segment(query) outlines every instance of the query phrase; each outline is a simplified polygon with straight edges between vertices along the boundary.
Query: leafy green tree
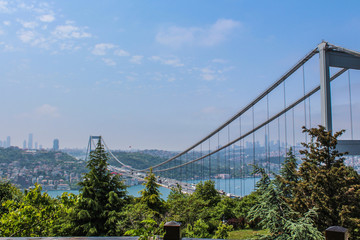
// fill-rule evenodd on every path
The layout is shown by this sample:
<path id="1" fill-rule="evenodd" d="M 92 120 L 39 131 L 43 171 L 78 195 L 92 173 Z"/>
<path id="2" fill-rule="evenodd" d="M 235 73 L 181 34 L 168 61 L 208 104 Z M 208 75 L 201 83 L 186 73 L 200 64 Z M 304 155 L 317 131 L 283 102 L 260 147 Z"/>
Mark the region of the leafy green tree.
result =
<path id="1" fill-rule="evenodd" d="M 197 194 L 185 194 L 181 192 L 181 187 L 179 186 L 176 188 L 172 189 L 167 201 L 168 210 L 166 214 L 168 221 L 175 221 L 180 222 L 184 225 L 193 225 L 197 220 L 201 219 L 205 221 L 210 221 L 214 206 L 209 206 L 209 201 L 204 199 Z M 197 190 L 199 185 L 203 189 L 203 183 L 198 183 Z M 214 227 L 210 223 L 210 228 Z"/>
<path id="2" fill-rule="evenodd" d="M 250 193 L 250 194 L 243 197 L 238 201 L 236 206 L 234 209 L 235 216 L 236 216 L 239 227 L 243 228 L 247 225 L 245 224 L 250 222 L 251 225 L 256 227 L 258 220 L 254 221 L 251 222 L 248 219 L 249 212 L 251 208 L 259 202 L 259 195 L 262 194 L 257 191 L 254 191 Z"/>
<path id="3" fill-rule="evenodd" d="M 158 213 L 149 208 L 146 204 L 140 202 L 136 202 L 134 201 L 127 205 L 126 205 L 121 213 L 119 220 L 117 223 L 117 233 L 118 235 L 122 235 L 126 232 L 130 230 L 134 230 L 143 228 L 144 226 L 144 221 L 150 219 L 157 219 L 156 215 L 158 214 Z"/>
<path id="4" fill-rule="evenodd" d="M 0 219 L 0 236 L 5 237 L 30 237 L 51 236 L 53 223 L 57 221 L 57 217 L 58 211 L 61 211 L 58 206 L 56 200 L 52 199 L 47 193 L 41 193 L 41 186 L 36 184 L 34 189 L 27 191 L 25 191 L 24 198 L 19 201 L 13 200 L 7 200 L 2 205 L 6 210 Z"/>
<path id="5" fill-rule="evenodd" d="M 313 219 L 316 215 L 315 211 L 311 209 L 302 215 L 299 213 L 294 211 L 284 200 L 282 190 L 275 185 L 274 180 L 270 180 L 269 176 L 265 173 L 264 169 L 255 168 L 255 172 L 261 174 L 262 176 L 261 180 L 257 183 L 259 193 L 259 203 L 252 207 L 249 213 L 250 220 L 261 219 L 259 225 L 269 230 L 271 234 L 270 236 L 264 236 L 264 239 L 279 239 L 283 240 L 292 239 L 302 239 L 315 240 L 324 238 L 321 232 L 320 233 L 314 225 Z"/>
<path id="6" fill-rule="evenodd" d="M 216 239 L 225 239 L 229 236 L 229 232 L 233 229 L 233 226 L 231 225 L 226 224 L 220 221 L 216 231 L 215 230 L 215 234 L 213 238 Z"/>
<path id="7" fill-rule="evenodd" d="M 193 193 L 194 197 L 204 200 L 207 204 L 208 206 L 212 207 L 217 205 L 221 200 L 221 198 L 219 192 L 216 190 L 214 181 L 209 180 L 204 182 L 199 182 L 196 186 L 195 192 Z"/>
<path id="8" fill-rule="evenodd" d="M 128 230 L 125 234 L 125 235 L 130 236 L 139 236 L 138 240 L 143 240 L 156 239 L 157 236 L 163 237 L 165 232 L 164 231 L 164 225 L 163 221 L 159 226 L 155 220 L 150 218 L 151 219 L 146 219 L 141 222 L 142 226 L 135 229 Z"/>
<path id="9" fill-rule="evenodd" d="M 77 205 L 79 200 L 79 196 L 71 193 L 64 192 L 61 196 L 60 198 L 56 199 L 57 209 L 56 213 L 54 216 L 54 222 L 53 220 L 51 224 L 50 235 L 48 236 L 72 236 L 71 232 L 72 232 L 73 225 L 71 223 L 71 216 L 74 214 L 75 208 Z"/>
<path id="10" fill-rule="evenodd" d="M 236 216 L 235 213 L 235 209 L 238 203 L 238 200 L 234 198 L 227 197 L 223 197 L 219 203 L 214 207 L 212 213 L 211 211 L 212 217 L 212 218 L 218 221 L 221 220 L 226 220 L 237 217 Z"/>
<path id="11" fill-rule="evenodd" d="M 83 181 L 79 183 L 81 187 L 79 196 L 79 200 L 71 217 L 71 220 L 73 229 L 72 234 L 78 236 L 109 236 L 116 235 L 116 228 L 120 213 L 127 202 L 126 187 L 118 175 L 112 175 L 108 169 L 108 157 L 99 138 L 96 149 L 90 153 L 90 158 L 87 164 L 89 172 L 84 175 Z"/>
<path id="12" fill-rule="evenodd" d="M 160 214 L 164 213 L 165 209 L 164 202 L 161 198 L 160 196 L 161 194 L 159 190 L 159 186 L 156 181 L 156 177 L 154 173 L 153 174 L 152 169 L 151 168 L 148 174 L 145 178 L 146 182 L 144 184 L 145 188 L 141 191 L 139 192 L 141 193 L 140 202 L 144 203 L 145 204 L 151 209 L 159 214 Z"/>
<path id="13" fill-rule="evenodd" d="M 299 152 L 304 155 L 302 164 L 300 166 L 298 174 L 300 180 L 297 185 L 297 188 L 294 194 L 294 206 L 298 211 L 303 213 L 315 207 L 319 216 L 316 220 L 316 224 L 321 232 L 330 226 L 339 225 L 349 228 L 353 238 L 360 238 L 359 227 L 360 229 L 360 217 L 354 215 L 354 210 L 360 210 L 360 193 L 359 189 L 360 185 L 360 176 L 353 168 L 345 166 L 343 154 L 336 151 L 337 139 L 345 131 L 340 131 L 333 134 L 325 129 L 322 125 L 317 128 L 305 129 L 302 131 L 308 133 L 311 138 L 311 142 L 302 144 L 306 148 Z"/>
<path id="14" fill-rule="evenodd" d="M 7 180 L 0 180 L 0 215 L 1 217 L 2 213 L 6 212 L 6 208 L 1 205 L 8 200 L 14 200 L 15 202 L 19 202 L 23 196 L 22 192 Z"/>
<path id="15" fill-rule="evenodd" d="M 193 224 L 194 225 L 188 224 L 187 226 L 184 232 L 185 232 L 186 237 L 193 238 L 208 238 L 211 236 L 208 231 L 209 227 L 209 226 L 204 220 L 200 219 Z"/>

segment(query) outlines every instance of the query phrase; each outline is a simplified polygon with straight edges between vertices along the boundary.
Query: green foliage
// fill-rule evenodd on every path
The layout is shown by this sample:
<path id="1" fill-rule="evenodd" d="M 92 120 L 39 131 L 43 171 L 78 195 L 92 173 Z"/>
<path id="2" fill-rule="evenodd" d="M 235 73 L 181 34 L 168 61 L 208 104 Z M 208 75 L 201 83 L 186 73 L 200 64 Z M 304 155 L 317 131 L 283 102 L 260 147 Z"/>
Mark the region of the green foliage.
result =
<path id="1" fill-rule="evenodd" d="M 289 152 L 288 152 L 284 162 L 283 161 L 282 167 L 280 171 L 280 175 L 276 175 L 277 183 L 287 201 L 291 203 L 291 200 L 294 196 L 294 192 L 296 188 L 299 181 L 299 176 L 297 172 L 297 161 L 291 147 L 290 146 Z"/>
<path id="2" fill-rule="evenodd" d="M 217 220 L 221 220 L 234 218 L 236 217 L 235 213 L 235 209 L 239 201 L 236 199 L 231 198 L 227 197 L 223 197 L 219 203 L 214 207 L 212 212 L 211 213 L 213 219 Z"/>
<path id="3" fill-rule="evenodd" d="M 198 198 L 204 200 L 209 207 L 212 207 L 219 203 L 221 200 L 220 194 L 218 192 L 215 187 L 215 182 L 210 180 L 204 182 L 200 182 L 196 185 L 196 189 L 193 195 L 194 195 L 195 198 Z"/>
<path id="4" fill-rule="evenodd" d="M 72 235 L 81 236 L 101 236 L 106 235 L 111 236 L 116 235 L 117 222 L 124 205 L 127 203 L 126 192 L 126 187 L 118 175 L 112 175 L 108 169 L 107 170 L 108 162 L 107 164 L 108 157 L 100 140 L 98 141 L 96 149 L 90 153 L 90 159 L 87 164 L 89 172 L 84 175 L 84 179 L 79 185 L 81 186 L 79 198 L 71 217 L 72 227 Z"/>
<path id="5" fill-rule="evenodd" d="M 157 212 L 156 212 L 151 209 L 149 209 L 147 205 L 143 203 L 139 202 L 134 202 L 125 206 L 123 210 L 120 215 L 119 221 L 117 223 L 117 232 L 120 236 L 121 235 L 123 234 L 130 229 L 139 229 L 143 227 L 143 221 L 144 221 L 148 219 L 154 219 L 157 214 Z"/>
<path id="6" fill-rule="evenodd" d="M 209 226 L 204 220 L 200 219 L 193 224 L 194 225 L 188 224 L 184 231 L 186 236 L 186 237 L 193 238 L 208 238 L 211 236 L 208 231 L 209 227 Z"/>
<path id="7" fill-rule="evenodd" d="M 256 191 L 254 191 L 250 193 L 250 194 L 243 197 L 237 202 L 237 205 L 234 211 L 235 211 L 236 217 L 247 216 L 249 211 L 251 208 L 253 206 L 258 203 L 259 193 Z"/>
<path id="8" fill-rule="evenodd" d="M 146 152 L 148 153 L 136 152 L 124 152 L 120 151 L 118 152 L 113 152 L 114 155 L 122 162 L 127 165 L 131 165 L 133 168 L 140 169 L 145 169 L 157 164 L 158 164 L 169 158 L 169 157 L 174 155 L 174 153 L 166 153 L 164 157 L 150 155 L 151 151 Z M 118 164 L 117 160 L 111 159 L 109 162 L 109 164 L 117 166 Z"/>
<path id="9" fill-rule="evenodd" d="M 6 209 L 6 213 L 3 214 L 0 219 L 0 236 L 5 237 L 28 237 L 51 236 L 52 232 L 52 228 L 57 219 L 58 212 L 62 210 L 58 206 L 55 200 L 50 197 L 45 193 L 41 194 L 41 185 L 35 185 L 35 188 L 25 192 L 25 196 L 21 201 L 11 200 L 6 201 L 1 205 Z"/>
<path id="10" fill-rule="evenodd" d="M 156 221 L 150 218 L 151 219 L 146 219 L 140 222 L 142 226 L 135 229 L 133 229 L 126 231 L 124 235 L 131 236 L 139 236 L 138 240 L 146 240 L 155 239 L 158 237 L 163 237 L 165 232 L 164 231 L 164 225 L 163 221 L 159 226 L 156 222 Z"/>
<path id="11" fill-rule="evenodd" d="M 229 234 L 229 233 L 233 228 L 233 226 L 231 225 L 226 224 L 222 222 L 219 222 L 219 224 L 216 231 L 215 230 L 215 234 L 213 238 L 216 239 L 224 239 L 228 238 Z"/>
<path id="12" fill-rule="evenodd" d="M 157 213 L 159 214 L 164 213 L 165 209 L 164 206 L 164 202 L 160 197 L 161 194 L 159 190 L 159 186 L 156 181 L 156 178 L 152 171 L 152 169 L 151 168 L 149 173 L 145 178 L 146 182 L 144 184 L 145 188 L 141 191 L 140 190 L 141 196 L 140 201 L 145 204 L 151 209 Z"/>
<path id="13" fill-rule="evenodd" d="M 298 171 L 299 180 L 294 195 L 294 206 L 300 212 L 304 213 L 309 209 L 316 208 L 318 216 L 316 223 L 317 227 L 322 231 L 328 227 L 338 225 L 349 228 L 352 237 L 360 239 L 360 217 L 354 213 L 360 211 L 360 193 L 359 189 L 360 185 L 360 176 L 353 168 L 345 166 L 343 154 L 336 151 L 337 139 L 344 131 L 333 133 L 326 131 L 324 127 L 319 126 L 319 128 L 303 129 L 311 137 L 312 141 L 308 143 L 303 143 L 305 149 L 299 152 L 304 155 L 303 161 Z"/>
<path id="14" fill-rule="evenodd" d="M 185 194 L 181 192 L 181 187 L 179 186 L 173 189 L 168 198 L 167 203 L 168 209 L 167 214 L 167 220 L 171 221 L 175 221 L 183 223 L 183 225 L 193 225 L 198 219 L 202 219 L 208 221 L 210 221 L 214 206 L 209 206 L 209 200 L 205 200 L 199 194 Z M 201 190 L 203 189 L 204 183 L 198 183 L 197 190 L 199 185 Z M 209 224 L 210 226 L 211 230 L 213 226 Z"/>
<path id="15" fill-rule="evenodd" d="M 302 215 L 299 213 L 292 210 L 289 204 L 284 201 L 282 189 L 276 187 L 275 180 L 271 181 L 269 177 L 263 169 L 256 168 L 254 172 L 262 174 L 261 180 L 257 183 L 258 191 L 261 192 L 258 204 L 252 207 L 249 213 L 250 217 L 250 220 L 261 219 L 259 223 L 262 227 L 269 230 L 271 234 L 270 236 L 264 236 L 265 239 L 314 239 L 324 239 L 323 235 L 316 228 L 312 219 L 315 217 L 315 212 L 311 209 L 306 214 Z"/>
<path id="16" fill-rule="evenodd" d="M 21 191 L 8 181 L 6 180 L 0 180 L 0 217 L 5 211 L 6 213 L 6 208 L 1 205 L 8 200 L 14 200 L 15 202 L 19 202 L 23 195 Z"/>

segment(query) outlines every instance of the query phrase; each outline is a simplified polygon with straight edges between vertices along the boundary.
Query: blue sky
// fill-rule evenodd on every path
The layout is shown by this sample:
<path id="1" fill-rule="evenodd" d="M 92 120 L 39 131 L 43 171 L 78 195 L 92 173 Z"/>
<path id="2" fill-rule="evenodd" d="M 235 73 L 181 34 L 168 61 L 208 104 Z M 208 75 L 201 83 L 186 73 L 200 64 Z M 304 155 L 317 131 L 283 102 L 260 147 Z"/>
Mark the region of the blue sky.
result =
<path id="1" fill-rule="evenodd" d="M 351 49 L 360 50 L 360 26 L 360 1 L 268 1 L 232 0 L 216 1 L 202 0 L 162 1 L 112 0 L 100 1 L 86 0 L 42 1 L 0 0 L 0 112 L 0 139 L 12 136 L 12 145 L 22 146 L 29 133 L 34 133 L 34 140 L 46 147 L 51 147 L 53 138 L 59 138 L 61 147 L 86 147 L 89 135 L 103 135 L 110 148 L 126 149 L 130 146 L 139 149 L 153 148 L 175 150 L 181 150 L 198 140 L 233 115 L 323 40 Z"/>

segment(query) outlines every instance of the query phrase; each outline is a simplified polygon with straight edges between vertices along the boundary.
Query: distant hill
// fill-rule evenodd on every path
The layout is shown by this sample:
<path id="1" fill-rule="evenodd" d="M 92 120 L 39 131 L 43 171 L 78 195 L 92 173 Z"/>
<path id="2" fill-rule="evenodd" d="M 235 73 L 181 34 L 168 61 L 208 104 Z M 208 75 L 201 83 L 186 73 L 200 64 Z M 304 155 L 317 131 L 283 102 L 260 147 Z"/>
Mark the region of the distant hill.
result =
<path id="1" fill-rule="evenodd" d="M 21 188 L 27 188 L 34 185 L 35 181 L 39 183 L 47 190 L 59 189 L 59 185 L 64 188 L 77 189 L 77 184 L 82 178 L 82 174 L 87 172 L 86 162 L 71 155 L 65 152 L 60 151 L 34 150 L 26 150 L 15 147 L 0 148 L 0 178 L 7 179 Z M 158 150 L 145 150 L 138 152 L 123 152 L 119 151 L 113 153 L 120 161 L 135 168 L 141 169 L 150 167 L 163 161 L 175 153 Z M 119 163 L 109 156 L 109 164 L 119 167 Z"/>
<path id="2" fill-rule="evenodd" d="M 175 153 L 158 150 L 143 150 L 145 151 L 131 152 L 121 152 L 123 151 L 112 152 L 119 160 L 125 164 L 137 169 L 144 169 L 149 167 L 160 163 L 166 160 L 170 157 L 174 155 L 175 155 Z M 116 160 L 111 157 L 109 161 L 110 164 L 116 166 L 120 166 L 120 165 Z"/>
<path id="3" fill-rule="evenodd" d="M 85 162 L 77 159 L 63 152 L 42 150 L 26 150 L 15 147 L 10 147 L 8 148 L 0 148 L 0 177 L 7 179 L 16 184 L 21 188 L 26 188 L 33 185 L 36 182 L 40 183 L 50 190 L 55 189 L 60 184 L 64 184 L 60 186 L 70 189 L 70 185 L 75 186 L 77 182 L 81 180 L 81 174 L 87 171 Z"/>

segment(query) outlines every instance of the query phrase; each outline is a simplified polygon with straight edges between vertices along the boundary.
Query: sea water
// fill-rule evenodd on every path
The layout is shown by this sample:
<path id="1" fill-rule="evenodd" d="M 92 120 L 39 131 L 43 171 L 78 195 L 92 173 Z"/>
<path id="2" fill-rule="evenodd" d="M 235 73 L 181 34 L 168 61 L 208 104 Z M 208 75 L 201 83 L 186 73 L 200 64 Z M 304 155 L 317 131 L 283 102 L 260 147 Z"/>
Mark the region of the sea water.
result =
<path id="1" fill-rule="evenodd" d="M 227 193 L 231 193 L 233 195 L 240 196 L 244 196 L 250 194 L 255 188 L 255 183 L 261 178 L 257 177 L 253 177 L 249 178 L 227 179 L 211 179 L 214 181 L 216 189 L 221 190 Z M 128 194 L 136 197 L 140 197 L 140 191 L 144 189 L 144 185 L 135 185 L 127 188 Z M 61 196 L 63 192 L 74 193 L 72 194 L 77 194 L 80 192 L 77 190 L 48 190 L 47 193 L 52 197 L 56 197 Z M 163 187 L 158 187 L 161 194 L 161 199 L 167 200 L 169 194 L 170 194 L 171 190 Z M 186 182 L 196 184 L 202 181 L 207 181 L 205 180 L 194 180 Z"/>

